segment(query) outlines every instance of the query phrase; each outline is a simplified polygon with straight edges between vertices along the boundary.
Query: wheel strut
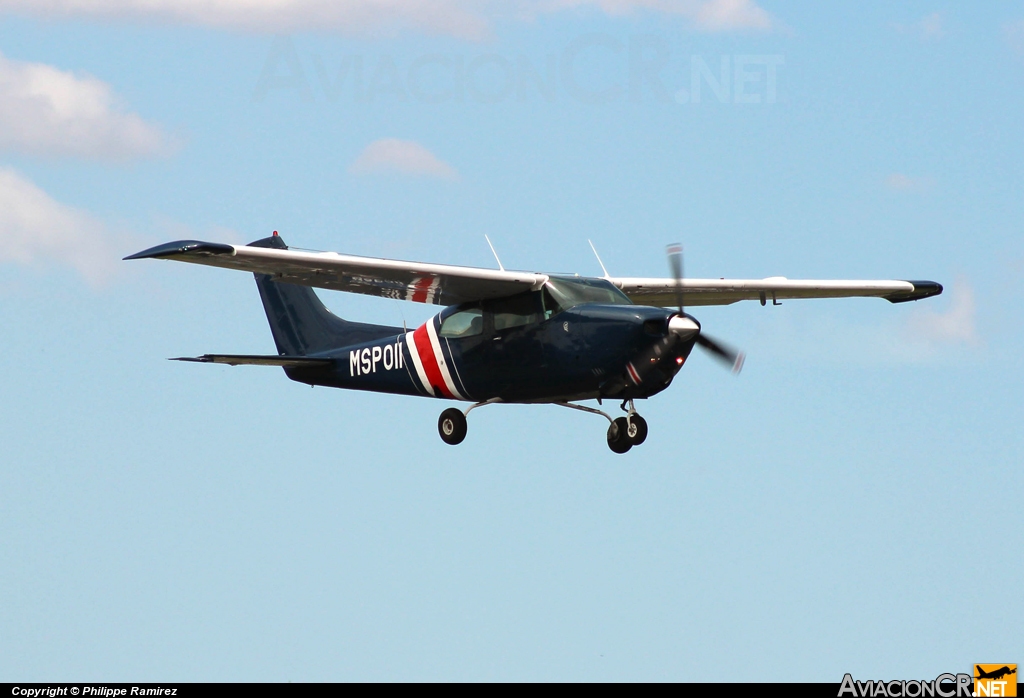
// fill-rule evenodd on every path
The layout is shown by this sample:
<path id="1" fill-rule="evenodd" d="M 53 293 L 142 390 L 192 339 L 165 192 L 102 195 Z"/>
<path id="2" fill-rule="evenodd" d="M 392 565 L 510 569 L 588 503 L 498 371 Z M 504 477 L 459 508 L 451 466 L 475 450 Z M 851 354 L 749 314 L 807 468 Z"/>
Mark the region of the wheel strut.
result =
<path id="1" fill-rule="evenodd" d="M 603 411 L 593 408 L 587 407 L 582 405 L 578 405 L 567 402 L 556 402 L 552 404 L 602 416 L 606 418 L 611 424 L 615 420 L 609 415 Z"/>
<path id="2" fill-rule="evenodd" d="M 470 412 L 479 407 L 500 402 L 501 398 L 493 398 L 472 405 L 463 412 L 456 408 L 448 408 L 441 413 L 438 423 L 438 430 L 442 440 L 449 445 L 457 445 L 465 439 L 468 429 L 467 418 Z"/>

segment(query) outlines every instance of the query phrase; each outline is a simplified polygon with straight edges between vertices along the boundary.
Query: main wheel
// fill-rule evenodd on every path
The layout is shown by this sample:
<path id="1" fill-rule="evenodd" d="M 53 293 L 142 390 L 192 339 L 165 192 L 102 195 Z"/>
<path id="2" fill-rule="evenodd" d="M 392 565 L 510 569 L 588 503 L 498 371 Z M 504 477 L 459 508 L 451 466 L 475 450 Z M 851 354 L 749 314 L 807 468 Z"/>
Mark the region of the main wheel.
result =
<path id="1" fill-rule="evenodd" d="M 628 426 L 625 417 L 619 417 L 613 421 L 608 430 L 607 435 L 607 440 L 609 448 L 615 453 L 622 454 L 628 452 L 633 445 L 627 433 Z"/>
<path id="2" fill-rule="evenodd" d="M 628 419 L 629 425 L 626 431 L 630 441 L 633 446 L 639 446 L 646 440 L 648 433 L 648 426 L 645 419 L 638 414 L 634 414 Z"/>
<path id="3" fill-rule="evenodd" d="M 468 428 L 466 419 L 464 415 L 460 410 L 454 408 L 450 408 L 443 411 L 439 417 L 438 428 L 440 436 L 444 442 L 450 445 L 457 445 L 463 441 L 467 433 Z"/>

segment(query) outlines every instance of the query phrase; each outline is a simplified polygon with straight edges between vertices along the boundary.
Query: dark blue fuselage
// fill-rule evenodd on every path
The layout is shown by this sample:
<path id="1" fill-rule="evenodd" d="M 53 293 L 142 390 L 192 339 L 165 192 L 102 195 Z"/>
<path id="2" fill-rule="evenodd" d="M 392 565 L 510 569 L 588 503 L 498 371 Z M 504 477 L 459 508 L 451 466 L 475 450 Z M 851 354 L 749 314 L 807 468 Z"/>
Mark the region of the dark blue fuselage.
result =
<path id="1" fill-rule="evenodd" d="M 676 313 L 659 308 L 625 305 L 582 304 L 512 328 L 501 328 L 486 308 L 479 312 L 480 326 L 469 336 L 445 336 L 446 320 L 464 309 L 461 305 L 448 308 L 411 333 L 398 331 L 380 339 L 309 355 L 335 360 L 331 368 L 286 368 L 289 378 L 311 385 L 475 401 L 498 399 L 505 402 L 552 402 L 604 398 L 645 398 L 666 389 L 692 350 L 693 341 L 680 342 L 668 333 L 668 320 Z"/>

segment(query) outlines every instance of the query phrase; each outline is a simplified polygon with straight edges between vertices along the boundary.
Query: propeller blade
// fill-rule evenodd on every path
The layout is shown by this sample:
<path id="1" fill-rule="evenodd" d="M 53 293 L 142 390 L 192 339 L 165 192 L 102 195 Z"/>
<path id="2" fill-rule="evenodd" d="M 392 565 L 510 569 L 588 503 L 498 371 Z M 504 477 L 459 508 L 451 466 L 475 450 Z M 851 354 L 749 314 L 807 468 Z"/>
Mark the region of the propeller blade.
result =
<path id="1" fill-rule="evenodd" d="M 680 315 L 684 313 L 683 284 L 683 248 L 681 243 L 675 243 L 667 246 L 666 251 L 671 271 L 676 283 L 676 287 L 677 303 Z"/>
<path id="2" fill-rule="evenodd" d="M 675 283 L 679 315 L 671 319 L 669 323 L 669 331 L 678 340 L 685 341 L 696 335 L 696 343 L 708 351 L 716 358 L 729 364 L 733 373 L 738 374 L 742 369 L 745 359 L 745 355 L 702 334 L 700 324 L 684 313 L 684 290 L 683 247 L 681 243 L 674 243 L 666 247 L 666 252 L 671 270 Z"/>
<path id="3" fill-rule="evenodd" d="M 730 365 L 732 372 L 737 374 L 741 371 L 745 360 L 745 354 L 728 347 L 710 338 L 704 334 L 699 334 L 696 340 L 697 344 L 711 353 L 712 355 Z"/>

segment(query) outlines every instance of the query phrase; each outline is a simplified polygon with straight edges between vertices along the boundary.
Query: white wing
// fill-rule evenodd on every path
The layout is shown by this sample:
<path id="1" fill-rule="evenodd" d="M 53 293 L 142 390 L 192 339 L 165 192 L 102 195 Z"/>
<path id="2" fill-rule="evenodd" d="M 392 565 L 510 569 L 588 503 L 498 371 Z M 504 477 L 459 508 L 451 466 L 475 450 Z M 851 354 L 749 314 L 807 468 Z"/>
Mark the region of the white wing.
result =
<path id="1" fill-rule="evenodd" d="M 168 259 L 270 275 L 279 282 L 442 305 L 504 297 L 541 288 L 549 277 L 545 274 L 393 260 L 290 249 L 277 236 L 246 245 L 231 245 L 190 240 L 167 243 L 130 256 L 125 259 L 159 258 Z M 940 294 L 943 286 L 931 281 L 897 281 L 790 280 L 775 277 L 759 280 L 711 279 L 686 279 L 682 281 L 685 305 L 689 306 L 729 304 L 744 300 L 776 301 L 810 298 L 879 297 L 895 302 L 916 300 Z M 649 278 L 608 278 L 638 305 L 672 307 L 678 304 L 678 288 L 675 279 Z"/>
<path id="2" fill-rule="evenodd" d="M 725 305 L 744 300 L 758 300 L 762 303 L 792 299 L 866 297 L 880 297 L 895 303 L 917 300 L 940 294 L 943 286 L 933 281 L 870 280 L 790 280 L 780 276 L 758 280 L 728 279 L 682 279 L 683 300 L 686 306 Z M 622 278 L 608 278 L 638 305 L 673 307 L 677 305 L 679 287 L 675 279 L 649 278 Z"/>
<path id="3" fill-rule="evenodd" d="M 279 282 L 434 304 L 452 305 L 464 302 L 511 296 L 526 291 L 540 289 L 549 277 L 542 274 L 371 258 L 326 252 L 303 251 L 286 248 L 283 242 L 274 242 L 272 246 L 231 245 L 187 240 L 168 243 L 131 255 L 125 259 L 159 258 L 168 259 L 270 275 Z M 253 244 L 262 245 L 281 239 L 274 237 Z"/>

